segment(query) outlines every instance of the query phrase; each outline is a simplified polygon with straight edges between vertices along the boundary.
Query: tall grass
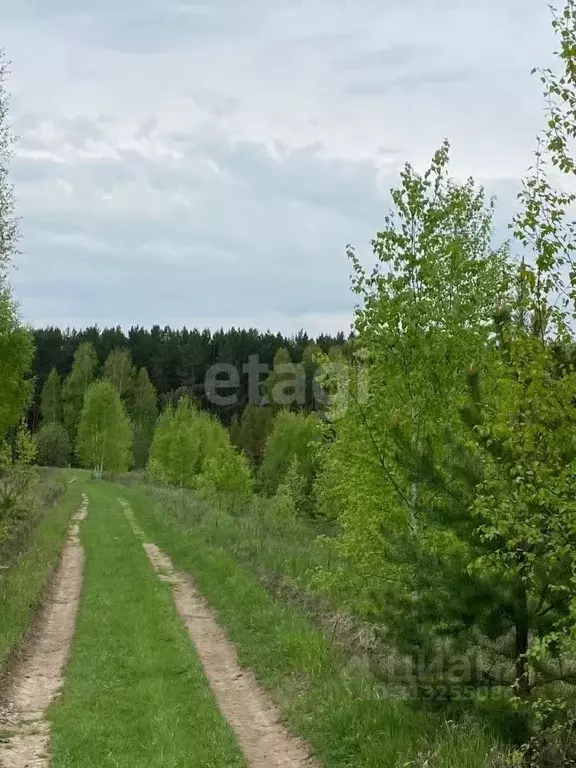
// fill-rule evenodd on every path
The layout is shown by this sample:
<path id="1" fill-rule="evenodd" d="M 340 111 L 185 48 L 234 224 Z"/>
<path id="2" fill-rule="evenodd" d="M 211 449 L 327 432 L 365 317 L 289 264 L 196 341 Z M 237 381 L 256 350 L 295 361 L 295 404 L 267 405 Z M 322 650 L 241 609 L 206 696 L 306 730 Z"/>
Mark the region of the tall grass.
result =
<path id="1" fill-rule="evenodd" d="M 301 596 L 314 586 L 309 572 L 335 558 L 328 541 L 318 540 L 315 531 L 306 521 L 293 520 L 287 526 L 266 501 L 257 500 L 238 517 L 231 517 L 221 509 L 207 505 L 193 493 L 153 488 L 124 490 L 147 537 L 169 552 L 177 566 L 193 573 L 199 587 L 216 610 L 231 639 L 236 643 L 241 663 L 253 669 L 277 703 L 288 725 L 311 743 L 319 759 L 326 768 L 488 768 L 499 753 L 500 738 L 490 724 L 462 711 L 425 707 L 406 697 L 406 690 L 391 690 L 374 675 L 369 665 L 353 655 L 322 626 Z M 292 578 L 300 598 L 286 600 L 287 584 Z M 273 581 L 283 580 L 284 588 L 270 590 Z"/>
<path id="2" fill-rule="evenodd" d="M 42 472 L 27 492 L 26 503 L 27 514 L 9 531 L 9 535 L 0 546 L 0 665 L 0 677 L 4 674 L 7 661 L 18 649 L 34 615 L 41 602 L 43 593 L 49 578 L 58 561 L 71 516 L 80 503 L 80 488 L 73 484 L 68 486 L 63 476 L 52 473 Z"/>

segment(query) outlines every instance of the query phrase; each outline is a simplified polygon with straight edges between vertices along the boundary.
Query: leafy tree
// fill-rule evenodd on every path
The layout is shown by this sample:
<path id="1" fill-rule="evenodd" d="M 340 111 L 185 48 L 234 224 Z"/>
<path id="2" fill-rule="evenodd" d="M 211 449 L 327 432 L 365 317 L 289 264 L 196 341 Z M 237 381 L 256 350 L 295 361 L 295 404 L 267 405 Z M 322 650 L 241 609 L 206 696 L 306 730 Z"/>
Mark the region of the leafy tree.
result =
<path id="1" fill-rule="evenodd" d="M 31 394 L 31 385 L 29 374 L 33 356 L 33 348 L 30 333 L 22 326 L 7 280 L 7 272 L 10 264 L 18 252 L 17 245 L 19 235 L 17 218 L 15 214 L 13 191 L 9 178 L 10 164 L 13 154 L 14 139 L 8 121 L 9 99 L 5 87 L 8 70 L 6 61 L 0 50 L 0 394 L 0 439 L 4 438 L 7 430 L 16 426 L 29 402 Z"/>
<path id="2" fill-rule="evenodd" d="M 38 397 L 34 407 L 40 407 L 40 393 L 53 365 L 65 378 L 71 370 L 74 352 L 83 342 L 90 342 L 94 346 L 98 359 L 104 361 L 115 348 L 128 349 L 137 368 L 146 367 L 151 381 L 158 393 L 159 403 L 163 406 L 170 404 L 176 406 L 181 396 L 187 396 L 198 403 L 201 408 L 220 416 L 223 423 L 229 423 L 234 415 L 240 416 L 246 402 L 256 404 L 252 378 L 243 370 L 251 355 L 256 355 L 260 363 L 271 365 L 279 349 L 286 348 L 292 361 L 305 361 L 308 348 L 315 344 L 304 334 L 288 337 L 268 332 L 261 333 L 254 329 L 207 330 L 162 328 L 155 326 L 150 329 L 135 326 L 125 333 L 119 328 L 100 329 L 91 327 L 80 330 L 51 328 L 34 330 L 34 341 L 37 351 L 34 361 L 34 375 L 38 385 Z M 222 406 L 210 401 L 204 387 L 207 372 L 213 364 L 222 362 L 232 364 L 240 373 L 237 403 Z M 348 343 L 342 333 L 335 336 L 322 335 L 314 342 L 325 354 L 334 344 L 347 349 Z M 314 409 L 310 376 L 308 377 L 305 408 Z M 312 374 L 311 366 L 307 373 Z"/>
<path id="3" fill-rule="evenodd" d="M 157 393 L 149 378 L 146 368 L 141 368 L 138 372 L 134 384 L 131 399 L 130 415 L 134 430 L 134 458 L 136 468 L 146 467 L 158 412 Z"/>
<path id="4" fill-rule="evenodd" d="M 260 463 L 263 457 L 267 439 L 274 419 L 274 410 L 268 406 L 248 404 L 244 410 L 240 419 L 231 424 L 230 435 L 233 444 L 240 448 L 257 467 Z"/>
<path id="5" fill-rule="evenodd" d="M 63 467 L 67 465 L 70 454 L 70 446 L 69 439 L 63 424 L 56 421 L 48 421 L 41 428 L 37 435 L 37 446 L 38 450 L 37 457 L 38 464 L 42 466 L 59 467 Z"/>
<path id="6" fill-rule="evenodd" d="M 14 525 L 22 522 L 29 513 L 26 503 L 26 493 L 33 484 L 35 474 L 33 464 L 36 458 L 37 446 L 36 441 L 29 431 L 26 425 L 22 423 L 17 430 L 11 444 L 4 442 L 0 447 L 0 541 L 7 536 Z"/>
<path id="7" fill-rule="evenodd" d="M 287 471 L 277 489 L 276 495 L 285 501 L 287 505 L 292 511 L 294 515 L 304 515 L 310 513 L 310 488 L 306 478 L 302 472 L 298 458 L 294 456 L 291 461 Z"/>
<path id="8" fill-rule="evenodd" d="M 268 495 L 273 495 L 284 480 L 295 459 L 298 463 L 299 472 L 305 482 L 307 499 L 310 498 L 317 469 L 315 443 L 318 439 L 320 434 L 320 425 L 317 417 L 313 414 L 307 415 L 295 414 L 288 411 L 282 411 L 277 414 L 267 441 L 263 460 L 258 473 L 258 482 L 261 489 Z"/>
<path id="9" fill-rule="evenodd" d="M 97 362 L 97 357 L 93 345 L 89 342 L 84 342 L 79 346 L 74 354 L 74 361 L 71 372 L 65 380 L 62 389 L 62 397 L 64 424 L 72 443 L 75 444 L 78 427 L 84 403 L 85 396 L 94 379 Z"/>
<path id="10" fill-rule="evenodd" d="M 264 403 L 276 410 L 284 408 L 297 409 L 305 404 L 306 392 L 306 382 L 304 368 L 300 365 L 293 363 L 289 350 L 281 347 L 274 356 L 273 368 L 266 380 L 262 383 L 261 388 L 264 398 Z"/>
<path id="11" fill-rule="evenodd" d="M 158 420 L 150 451 L 149 468 L 155 478 L 172 485 L 183 487 L 195 488 L 205 462 L 208 458 L 217 456 L 230 447 L 229 436 L 224 427 L 208 414 L 197 409 L 188 398 L 182 398 L 176 408 L 169 407 L 165 409 Z"/>
<path id="12" fill-rule="evenodd" d="M 42 390 L 41 401 L 41 414 L 44 425 L 55 422 L 62 422 L 62 408 L 61 379 L 56 369 L 53 367 Z"/>
<path id="13" fill-rule="evenodd" d="M 111 381 L 116 388 L 122 400 L 126 401 L 132 393 L 135 375 L 135 370 L 133 365 L 132 356 L 129 350 L 124 348 L 115 348 L 109 354 L 105 361 L 103 368 L 103 378 Z"/>
<path id="14" fill-rule="evenodd" d="M 100 477 L 104 471 L 119 472 L 127 471 L 132 461 L 132 429 L 116 387 L 109 381 L 98 381 L 90 385 L 86 395 L 78 429 L 76 453 L 82 466 L 92 469 L 96 477 Z"/>
<path id="15" fill-rule="evenodd" d="M 507 291 L 506 251 L 491 249 L 492 206 L 486 206 L 482 189 L 476 189 L 472 181 L 457 185 L 448 176 L 449 147 L 446 143 L 435 155 L 428 171 L 421 176 L 408 164 L 401 174 L 401 186 L 391 191 L 394 207 L 372 244 L 378 263 L 371 275 L 366 274 L 351 249 L 349 254 L 355 269 L 354 289 L 363 301 L 356 313 L 357 351 L 369 371 L 369 394 L 364 401 L 334 402 L 332 416 L 335 438 L 332 448 L 326 455 L 325 478 L 318 484 L 323 508 L 336 511 L 342 526 L 341 543 L 362 570 L 367 584 L 385 577 L 386 552 L 396 531 L 419 528 L 416 511 L 420 489 L 395 461 L 396 443 L 393 427 L 415 448 L 427 440 L 441 446 L 446 425 L 455 430 L 460 427 L 457 406 L 466 389 L 465 376 L 473 349 L 479 366 L 490 365 L 488 342 L 492 313 Z"/>
<path id="16" fill-rule="evenodd" d="M 209 498 L 223 500 L 229 511 L 233 513 L 241 506 L 247 503 L 252 497 L 254 482 L 250 466 L 246 457 L 231 446 L 216 456 L 210 456 L 204 461 L 202 471 L 197 480 L 197 489 Z"/>

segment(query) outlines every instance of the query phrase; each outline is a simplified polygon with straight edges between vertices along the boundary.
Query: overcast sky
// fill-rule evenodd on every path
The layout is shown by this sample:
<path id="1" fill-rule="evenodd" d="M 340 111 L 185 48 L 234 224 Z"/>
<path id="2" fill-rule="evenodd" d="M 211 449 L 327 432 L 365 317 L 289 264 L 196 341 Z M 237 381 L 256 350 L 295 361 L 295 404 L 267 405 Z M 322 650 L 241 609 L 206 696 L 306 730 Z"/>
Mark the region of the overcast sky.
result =
<path id="1" fill-rule="evenodd" d="M 207 326 L 252 325 L 286 332 L 347 330 L 354 304 L 344 246 L 350 242 L 365 253 L 387 210 L 387 192 L 406 159 L 422 170 L 445 136 L 451 140 L 453 175 L 473 175 L 501 197 L 501 221 L 508 215 L 522 173 L 530 163 L 542 110 L 538 80 L 529 74 L 532 66 L 550 63 L 554 46 L 546 0 L 91 0 L 0 0 L 0 41 L 12 63 L 12 120 L 20 138 L 13 176 L 22 223 L 22 253 L 13 280 L 25 320 L 35 325 L 140 325 Z"/>

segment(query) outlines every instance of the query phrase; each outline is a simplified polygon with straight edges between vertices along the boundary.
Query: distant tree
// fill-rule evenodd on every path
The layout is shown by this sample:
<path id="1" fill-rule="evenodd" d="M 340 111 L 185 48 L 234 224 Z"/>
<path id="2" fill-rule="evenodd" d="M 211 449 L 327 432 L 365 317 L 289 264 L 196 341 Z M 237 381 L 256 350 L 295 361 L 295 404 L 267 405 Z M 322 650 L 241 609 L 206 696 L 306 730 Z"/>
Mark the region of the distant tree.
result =
<path id="1" fill-rule="evenodd" d="M 224 427 L 206 412 L 201 412 L 187 398 L 183 398 L 176 408 L 169 406 L 159 418 L 150 450 L 149 467 L 152 475 L 157 479 L 175 486 L 194 488 L 203 469 L 204 463 L 208 458 L 216 456 L 230 446 L 229 436 Z"/>
<path id="2" fill-rule="evenodd" d="M 61 381 L 60 377 L 56 369 L 53 367 L 42 390 L 41 399 L 41 414 L 44 425 L 55 422 L 62 422 L 62 404 Z"/>
<path id="3" fill-rule="evenodd" d="M 91 343 L 85 342 L 78 347 L 74 355 L 74 361 L 71 372 L 64 382 L 62 389 L 62 397 L 64 424 L 72 444 L 75 444 L 78 426 L 83 407 L 85 396 L 94 379 L 97 362 L 96 351 Z"/>
<path id="4" fill-rule="evenodd" d="M 241 506 L 249 501 L 253 493 L 254 481 L 249 463 L 245 455 L 235 450 L 233 446 L 229 446 L 216 456 L 211 456 L 206 459 L 203 466 L 203 470 L 197 481 L 197 490 L 208 498 L 223 500 L 229 512 L 233 513 Z"/>
<path id="5" fill-rule="evenodd" d="M 304 369 L 301 365 L 293 363 L 290 351 L 286 348 L 279 348 L 274 357 L 273 369 L 266 380 L 262 383 L 261 388 L 266 403 L 276 410 L 283 409 L 297 409 L 305 405 L 306 397 L 306 382 Z"/>
<path id="6" fill-rule="evenodd" d="M 99 381 L 93 383 L 87 391 L 78 429 L 76 453 L 82 466 L 93 470 L 96 476 L 101 476 L 103 471 L 123 472 L 128 470 L 132 461 L 132 429 L 124 407 L 115 386 L 109 381 Z"/>
<path id="7" fill-rule="evenodd" d="M 135 376 L 135 370 L 132 359 L 132 355 L 128 349 L 120 348 L 115 348 L 110 353 L 106 359 L 103 368 L 103 378 L 111 381 L 115 386 L 122 400 L 125 402 L 131 393 Z"/>
<path id="8" fill-rule="evenodd" d="M 320 422 L 315 414 L 304 415 L 281 411 L 276 417 L 271 431 L 267 441 L 263 460 L 258 473 L 258 480 L 260 488 L 268 495 L 275 494 L 279 486 L 284 480 L 291 467 L 293 472 L 295 467 L 304 480 L 307 495 L 310 496 L 317 469 L 314 443 L 318 441 L 320 436 Z"/>
<path id="9" fill-rule="evenodd" d="M 43 425 L 37 435 L 37 462 L 40 466 L 63 467 L 67 465 L 70 454 L 70 442 L 64 426 L 60 423 L 55 421 L 49 421 Z"/>
<path id="10" fill-rule="evenodd" d="M 131 397 L 130 413 L 134 431 L 134 460 L 136 469 L 146 467 L 158 412 L 157 399 L 157 393 L 149 378 L 146 368 L 141 368 L 136 376 Z"/>
<path id="11" fill-rule="evenodd" d="M 236 419 L 230 428 L 230 436 L 233 444 L 242 450 L 255 465 L 259 465 L 263 457 L 267 439 L 274 419 L 274 411 L 268 406 L 261 406 L 249 404 L 245 409 L 240 419 Z"/>

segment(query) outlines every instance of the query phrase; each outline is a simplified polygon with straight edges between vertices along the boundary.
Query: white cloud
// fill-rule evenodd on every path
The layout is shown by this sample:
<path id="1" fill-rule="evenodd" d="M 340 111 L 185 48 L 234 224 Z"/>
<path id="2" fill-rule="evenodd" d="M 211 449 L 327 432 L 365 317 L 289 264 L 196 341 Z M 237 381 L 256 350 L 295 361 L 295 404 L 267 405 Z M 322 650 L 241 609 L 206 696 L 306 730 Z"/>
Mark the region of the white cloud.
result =
<path id="1" fill-rule="evenodd" d="M 350 241 L 364 249 L 382 221 L 387 190 L 405 159 L 422 168 L 446 135 L 453 141 L 453 171 L 460 176 L 471 174 L 503 193 L 507 212 L 517 180 L 529 162 L 542 115 L 538 84 L 528 73 L 533 65 L 549 63 L 554 46 L 544 0 L 437 0 L 390 0 L 273 0 L 190 2 L 171 0 L 127 0 L 123 3 L 23 0 L 7 5 L 1 41 L 13 63 L 13 118 L 21 139 L 14 175 L 23 223 L 23 255 L 14 279 L 25 317 L 35 323 L 125 323 L 249 324 L 332 329 L 350 315 L 355 300 L 349 290 L 345 246 Z"/>

